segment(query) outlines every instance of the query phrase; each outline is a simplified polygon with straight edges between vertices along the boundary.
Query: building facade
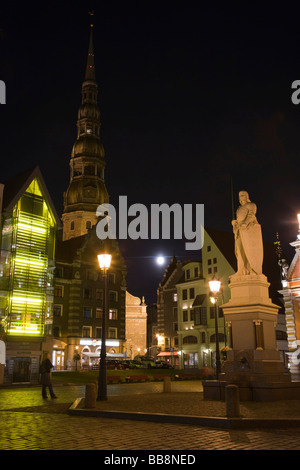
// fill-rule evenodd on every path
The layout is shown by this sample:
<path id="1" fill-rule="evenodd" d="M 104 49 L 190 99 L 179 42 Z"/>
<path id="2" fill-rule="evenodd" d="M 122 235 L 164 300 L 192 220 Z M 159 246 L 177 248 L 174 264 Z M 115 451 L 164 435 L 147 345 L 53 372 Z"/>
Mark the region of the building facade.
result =
<path id="1" fill-rule="evenodd" d="M 141 299 L 132 295 L 128 292 L 126 292 L 126 344 L 125 357 L 128 359 L 134 359 L 135 356 L 140 355 L 146 355 L 147 351 L 147 306 L 144 297 Z"/>
<path id="2" fill-rule="evenodd" d="M 78 365 L 82 368 L 96 368 L 99 362 L 102 331 L 103 301 L 104 291 L 104 279 L 97 260 L 97 254 L 103 252 L 105 243 L 97 237 L 95 226 L 85 235 L 57 242 L 56 268 L 54 298 L 53 319 L 53 353 L 52 360 L 56 369 L 75 369 Z M 115 239 L 106 244 L 106 249 L 112 256 L 112 262 L 108 273 L 107 282 L 108 296 L 106 331 L 107 356 L 113 358 L 123 358 L 125 351 L 125 310 L 126 288 L 126 266 Z M 77 353 L 81 358 L 76 360 Z"/>
<path id="3" fill-rule="evenodd" d="M 279 253 L 279 264 L 281 268 L 281 280 L 282 288 L 278 291 L 283 296 L 285 311 L 285 316 L 286 320 L 285 325 L 285 330 L 283 327 L 281 337 L 286 331 L 288 345 L 285 352 L 285 357 L 287 357 L 288 366 L 292 376 L 292 380 L 300 380 L 300 216 L 298 213 L 298 221 L 299 227 L 297 236 L 295 241 L 291 242 L 290 244 L 295 250 L 295 254 L 289 266 L 287 260 L 282 256 L 281 249 Z"/>
<path id="4" fill-rule="evenodd" d="M 0 266 L 0 334 L 6 345 L 6 358 L 5 381 L 12 383 L 25 382 L 23 383 L 38 382 L 40 357 L 44 349 L 45 341 L 49 326 L 52 322 L 53 312 L 54 261 L 55 251 L 56 229 L 60 223 L 39 168 L 37 167 L 13 178 L 2 185 L 2 220 Z"/>

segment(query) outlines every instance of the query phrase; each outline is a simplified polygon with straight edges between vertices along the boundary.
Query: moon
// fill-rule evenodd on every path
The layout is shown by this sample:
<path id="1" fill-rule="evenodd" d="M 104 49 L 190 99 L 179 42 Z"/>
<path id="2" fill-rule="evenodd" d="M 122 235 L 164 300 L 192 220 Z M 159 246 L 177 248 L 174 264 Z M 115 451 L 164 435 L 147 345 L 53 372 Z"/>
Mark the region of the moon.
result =
<path id="1" fill-rule="evenodd" d="M 159 265 L 163 265 L 165 262 L 165 258 L 162 256 L 158 256 L 156 259 L 157 264 Z"/>

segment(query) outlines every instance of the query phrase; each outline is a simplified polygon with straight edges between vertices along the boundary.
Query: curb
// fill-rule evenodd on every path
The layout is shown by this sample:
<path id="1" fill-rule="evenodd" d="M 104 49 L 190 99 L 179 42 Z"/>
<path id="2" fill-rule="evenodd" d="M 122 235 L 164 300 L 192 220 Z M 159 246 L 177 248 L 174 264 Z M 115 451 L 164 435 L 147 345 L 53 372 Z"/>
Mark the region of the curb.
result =
<path id="1" fill-rule="evenodd" d="M 259 419 L 253 418 L 238 418 L 216 417 L 199 416 L 166 414 L 156 413 L 132 412 L 122 411 L 106 410 L 88 409 L 84 408 L 84 398 L 77 398 L 68 410 L 68 414 L 78 416 L 120 419 L 166 423 L 170 423 L 192 425 L 211 427 L 226 429 L 244 429 L 267 428 L 283 428 L 300 427 L 300 418 L 286 418 L 288 419 L 274 418 Z"/>

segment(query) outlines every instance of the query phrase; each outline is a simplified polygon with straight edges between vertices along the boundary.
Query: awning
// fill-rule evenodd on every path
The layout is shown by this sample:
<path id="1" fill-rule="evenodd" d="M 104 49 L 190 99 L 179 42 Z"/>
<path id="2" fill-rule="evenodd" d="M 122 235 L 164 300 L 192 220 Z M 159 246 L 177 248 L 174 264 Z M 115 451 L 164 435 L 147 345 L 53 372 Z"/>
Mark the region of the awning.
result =
<path id="1" fill-rule="evenodd" d="M 197 295 L 193 303 L 192 307 L 202 306 L 203 303 L 207 295 L 208 294 L 201 294 Z"/>
<path id="2" fill-rule="evenodd" d="M 80 354 L 90 357 L 100 357 L 100 353 L 98 352 L 88 352 L 84 351 Z M 106 353 L 106 356 L 112 358 L 124 358 L 124 354 L 118 353 L 112 354 L 114 353 Z"/>
<path id="3" fill-rule="evenodd" d="M 178 356 L 178 352 L 176 351 L 172 353 L 173 352 L 162 351 L 164 352 L 160 352 L 157 356 L 158 357 L 163 357 Z"/>

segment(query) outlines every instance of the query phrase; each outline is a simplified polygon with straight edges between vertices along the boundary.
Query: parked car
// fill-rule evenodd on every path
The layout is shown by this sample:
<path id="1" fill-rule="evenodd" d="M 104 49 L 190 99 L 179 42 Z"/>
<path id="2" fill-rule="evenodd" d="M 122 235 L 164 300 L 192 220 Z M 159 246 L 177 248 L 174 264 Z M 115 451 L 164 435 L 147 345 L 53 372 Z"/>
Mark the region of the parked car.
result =
<path id="1" fill-rule="evenodd" d="M 122 369 L 126 368 L 121 364 L 121 362 L 117 360 L 108 359 L 106 362 L 106 366 L 108 370 L 113 370 Z"/>
<path id="2" fill-rule="evenodd" d="M 173 367 L 171 364 L 161 361 L 156 361 L 155 363 L 155 367 L 157 368 L 170 369 L 174 369 L 174 365 Z"/>
<path id="3" fill-rule="evenodd" d="M 135 369 L 142 368 L 143 366 L 141 362 L 136 360 L 131 360 L 130 362 L 129 360 L 129 365 L 130 369 Z"/>
<path id="4" fill-rule="evenodd" d="M 150 368 L 155 366 L 155 362 L 154 358 L 146 356 L 137 356 L 133 359 L 136 361 L 140 362 L 142 367 Z"/>

